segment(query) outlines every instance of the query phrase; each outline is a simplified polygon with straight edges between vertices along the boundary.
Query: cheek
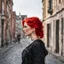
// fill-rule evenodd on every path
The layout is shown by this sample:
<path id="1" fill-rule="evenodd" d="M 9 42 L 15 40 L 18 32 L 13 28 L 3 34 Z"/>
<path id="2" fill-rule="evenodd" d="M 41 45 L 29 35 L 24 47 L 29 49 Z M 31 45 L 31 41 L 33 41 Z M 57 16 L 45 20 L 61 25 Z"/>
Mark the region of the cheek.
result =
<path id="1" fill-rule="evenodd" d="M 32 32 L 33 31 L 29 28 L 25 29 L 25 31 L 26 34 L 31 34 Z"/>
<path id="2" fill-rule="evenodd" d="M 28 32 L 29 30 L 27 27 L 24 31 L 24 32 Z"/>
<path id="3" fill-rule="evenodd" d="M 29 27 L 28 29 L 26 29 L 27 34 L 29 32 L 30 34 L 31 30 Z"/>
<path id="4" fill-rule="evenodd" d="M 23 31 L 25 33 L 30 30 L 28 28 L 24 28 Z"/>

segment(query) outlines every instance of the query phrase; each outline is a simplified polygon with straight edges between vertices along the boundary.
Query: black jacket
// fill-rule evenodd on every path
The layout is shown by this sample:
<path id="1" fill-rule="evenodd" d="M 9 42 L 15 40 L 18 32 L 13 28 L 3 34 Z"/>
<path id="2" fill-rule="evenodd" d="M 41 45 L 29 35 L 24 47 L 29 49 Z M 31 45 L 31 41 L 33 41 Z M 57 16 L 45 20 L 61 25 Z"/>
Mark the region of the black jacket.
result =
<path id="1" fill-rule="evenodd" d="M 48 51 L 47 51 L 43 42 L 44 41 L 42 41 L 39 39 L 38 39 L 33 42 L 27 47 L 23 50 L 22 55 L 22 64 L 45 64 L 45 57 L 48 53 Z"/>

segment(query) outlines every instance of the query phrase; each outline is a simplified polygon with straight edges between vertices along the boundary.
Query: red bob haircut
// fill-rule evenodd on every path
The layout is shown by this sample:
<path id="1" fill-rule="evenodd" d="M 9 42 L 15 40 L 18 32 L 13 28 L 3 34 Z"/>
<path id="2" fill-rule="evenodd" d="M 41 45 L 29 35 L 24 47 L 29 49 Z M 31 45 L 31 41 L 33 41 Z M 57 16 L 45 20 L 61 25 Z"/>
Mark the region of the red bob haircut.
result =
<path id="1" fill-rule="evenodd" d="M 22 25 L 24 26 L 25 21 L 30 27 L 35 28 L 35 31 L 36 35 L 40 37 L 41 38 L 43 38 L 44 34 L 43 31 L 43 27 L 42 23 L 38 17 L 31 17 L 27 18 L 22 21 Z"/>

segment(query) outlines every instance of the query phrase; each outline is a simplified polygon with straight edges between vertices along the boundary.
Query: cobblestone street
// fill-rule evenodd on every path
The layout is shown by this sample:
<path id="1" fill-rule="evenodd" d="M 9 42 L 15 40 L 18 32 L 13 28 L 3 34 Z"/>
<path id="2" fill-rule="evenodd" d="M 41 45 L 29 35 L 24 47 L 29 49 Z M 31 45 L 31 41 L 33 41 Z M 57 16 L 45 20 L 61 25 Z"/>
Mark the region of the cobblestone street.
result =
<path id="1" fill-rule="evenodd" d="M 0 64 L 21 64 L 22 60 L 21 58 L 22 56 L 21 57 L 22 50 L 30 43 L 26 43 L 29 41 L 25 39 L 22 39 L 20 44 L 18 43 L 14 44 L 16 45 L 14 46 L 4 53 L 1 53 L 0 56 Z M 56 58 L 51 54 L 49 53 L 46 58 L 46 59 L 45 63 L 48 64 L 64 64 L 63 62 Z"/>

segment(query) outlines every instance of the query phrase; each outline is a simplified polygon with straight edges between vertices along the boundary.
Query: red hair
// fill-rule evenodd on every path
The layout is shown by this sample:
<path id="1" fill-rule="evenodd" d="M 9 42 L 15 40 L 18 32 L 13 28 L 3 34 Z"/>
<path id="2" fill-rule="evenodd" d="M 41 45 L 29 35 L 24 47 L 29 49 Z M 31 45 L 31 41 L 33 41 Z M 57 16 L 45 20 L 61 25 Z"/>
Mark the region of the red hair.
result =
<path id="1" fill-rule="evenodd" d="M 30 27 L 35 28 L 35 31 L 36 35 L 40 37 L 41 38 L 42 38 L 44 34 L 43 31 L 43 27 L 42 23 L 38 17 L 31 17 L 27 18 L 22 21 L 22 25 L 24 26 L 25 21 Z"/>

